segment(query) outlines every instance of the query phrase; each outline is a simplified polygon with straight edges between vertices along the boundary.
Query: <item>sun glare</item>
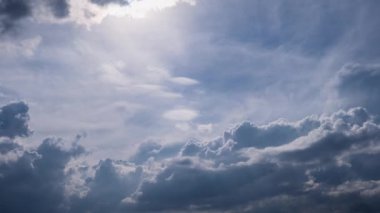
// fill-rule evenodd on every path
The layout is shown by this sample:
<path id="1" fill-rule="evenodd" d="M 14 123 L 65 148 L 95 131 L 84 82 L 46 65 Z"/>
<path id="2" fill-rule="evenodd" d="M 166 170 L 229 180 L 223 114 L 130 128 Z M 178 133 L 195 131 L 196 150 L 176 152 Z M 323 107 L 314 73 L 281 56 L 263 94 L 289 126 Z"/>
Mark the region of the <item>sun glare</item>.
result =
<path id="1" fill-rule="evenodd" d="M 133 18 L 145 18 L 150 12 L 157 11 L 161 10 L 166 8 L 175 6 L 177 3 L 181 1 L 181 0 L 142 0 L 136 1 L 137 0 L 133 1 L 129 4 L 125 6 L 115 5 L 116 4 L 111 5 L 107 8 L 108 14 L 119 17 L 128 16 L 132 17 Z M 194 5 L 196 3 L 192 0 L 182 0 L 183 3 L 184 2 Z"/>

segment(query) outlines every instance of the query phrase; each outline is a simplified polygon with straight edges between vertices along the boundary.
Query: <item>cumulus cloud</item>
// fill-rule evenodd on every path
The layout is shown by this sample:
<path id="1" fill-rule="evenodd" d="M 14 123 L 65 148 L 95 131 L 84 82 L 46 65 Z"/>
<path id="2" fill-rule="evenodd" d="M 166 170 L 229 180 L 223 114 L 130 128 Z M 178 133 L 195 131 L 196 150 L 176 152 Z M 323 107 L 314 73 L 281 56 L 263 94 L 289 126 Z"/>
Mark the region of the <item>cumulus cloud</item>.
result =
<path id="1" fill-rule="evenodd" d="M 69 147 L 65 147 L 60 139 L 47 138 L 35 149 L 26 149 L 16 141 L 14 137 L 27 135 L 28 106 L 23 102 L 6 105 L 2 109 L 0 119 L 7 124 L 2 126 L 4 140 L 0 141 L 0 185 L 2 189 L 0 200 L 4 201 L 0 207 L 1 212 L 20 212 L 27 208 L 34 212 L 156 212 L 221 212 L 269 212 L 279 210 L 286 212 L 324 212 L 333 210 L 339 212 L 378 212 L 380 208 L 377 201 L 380 197 L 380 173 L 376 170 L 380 165 L 380 124 L 373 115 L 363 108 L 353 108 L 347 111 L 341 110 L 330 115 L 311 116 L 296 122 L 275 121 L 265 125 L 256 125 L 249 122 L 244 122 L 225 132 L 223 136 L 209 141 L 193 139 L 184 144 L 165 145 L 152 141 L 141 144 L 135 154 L 127 160 L 108 159 L 92 164 L 83 158 L 85 164 L 74 161 L 86 150 L 76 142 Z"/>
<path id="2" fill-rule="evenodd" d="M 68 149 L 62 148 L 57 140 L 52 138 L 45 140 L 36 150 L 26 151 L 17 159 L 13 161 L 5 163 L 0 163 L 0 186 L 3 190 L 0 194 L 1 203 L 0 208 L 0 212 L 23 212 L 26 208 L 30 212 L 65 212 L 65 206 L 62 205 L 65 199 L 65 183 L 68 177 L 65 172 L 65 167 L 70 159 L 83 153 L 83 148 L 76 145 Z M 14 147 L 19 147 L 19 145 L 11 145 Z"/>
<path id="3" fill-rule="evenodd" d="M 378 166 L 380 138 L 380 127 L 363 108 L 355 108 L 349 111 L 341 111 L 327 117 L 318 117 L 318 125 L 312 125 L 307 132 L 290 139 L 288 135 L 293 135 L 295 129 L 300 129 L 305 121 L 284 125 L 286 130 L 279 131 L 277 136 L 284 139 L 284 144 L 276 144 L 276 137 L 262 135 L 263 142 L 269 142 L 268 146 L 256 147 L 257 129 L 262 130 L 268 127 L 246 128 L 248 124 L 244 123 L 234 129 L 245 128 L 245 140 L 233 140 L 230 136 L 220 139 L 217 143 L 213 142 L 204 143 L 194 142 L 187 144 L 181 152 L 183 157 L 173 158 L 162 171 L 158 173 L 154 181 L 145 181 L 133 196 L 134 202 L 126 204 L 127 208 L 131 208 L 137 211 L 160 211 L 164 210 L 187 211 L 254 211 L 264 212 L 274 208 L 290 212 L 294 206 L 297 213 L 308 210 L 316 212 L 323 210 L 336 209 L 341 212 L 354 211 L 361 209 L 371 209 L 378 212 L 379 207 L 374 201 L 379 197 L 376 182 L 379 178 L 379 174 L 373 170 Z M 234 155 L 236 159 L 230 162 L 226 161 L 222 164 L 217 164 L 218 158 L 223 158 L 227 155 Z M 350 182 L 357 183 L 357 190 L 345 188 Z M 294 200 L 292 206 L 287 205 L 285 200 Z M 277 200 L 269 203 L 268 200 Z M 274 140 L 274 144 L 269 143 Z"/>

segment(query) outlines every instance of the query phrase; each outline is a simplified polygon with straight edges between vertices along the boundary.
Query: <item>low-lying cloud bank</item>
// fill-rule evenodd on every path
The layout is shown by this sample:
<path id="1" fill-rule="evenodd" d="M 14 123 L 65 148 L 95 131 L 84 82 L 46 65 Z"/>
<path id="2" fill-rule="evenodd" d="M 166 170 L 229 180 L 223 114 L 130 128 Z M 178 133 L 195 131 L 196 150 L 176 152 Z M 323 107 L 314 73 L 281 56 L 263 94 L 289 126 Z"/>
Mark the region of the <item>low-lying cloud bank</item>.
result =
<path id="1" fill-rule="evenodd" d="M 18 138 L 28 136 L 31 132 L 28 125 L 28 106 L 24 103 L 14 103 L 1 107 L 0 115 L 0 212 L 23 212 L 27 209 L 31 212 L 108 212 L 112 213 L 125 212 L 380 212 L 380 184 L 380 124 L 374 101 L 378 101 L 378 93 L 369 93 L 365 91 L 378 91 L 378 67 L 347 66 L 337 79 L 337 88 L 341 95 L 349 91 L 362 95 L 359 103 L 369 108 L 356 107 L 338 111 L 329 115 L 309 116 L 297 122 L 275 121 L 266 125 L 258 126 L 249 122 L 244 122 L 225 132 L 223 136 L 210 141 L 190 140 L 185 144 L 169 145 L 162 145 L 151 142 L 142 144 L 134 156 L 127 160 L 105 159 L 93 165 L 86 160 L 87 151 L 75 141 L 69 147 L 59 139 L 51 138 L 44 140 L 40 146 L 31 150 L 23 148 Z M 365 84 L 360 82 L 367 78 L 377 82 Z M 374 94 L 377 98 L 363 97 Z M 353 99 L 346 106 L 354 104 Z"/>

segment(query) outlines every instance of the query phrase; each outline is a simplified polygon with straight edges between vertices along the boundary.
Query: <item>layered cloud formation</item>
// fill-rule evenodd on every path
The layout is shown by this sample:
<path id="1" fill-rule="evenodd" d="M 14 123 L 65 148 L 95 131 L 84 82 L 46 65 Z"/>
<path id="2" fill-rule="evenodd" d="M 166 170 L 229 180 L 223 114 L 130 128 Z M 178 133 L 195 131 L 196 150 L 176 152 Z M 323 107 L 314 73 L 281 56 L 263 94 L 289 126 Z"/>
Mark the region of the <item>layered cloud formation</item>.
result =
<path id="1" fill-rule="evenodd" d="M 379 69 L 375 66 L 349 65 L 337 77 L 337 88 L 343 100 L 346 92 L 358 94 L 359 100 L 355 94 L 347 106 L 360 103 L 369 108 L 370 112 L 360 106 L 338 111 L 329 115 L 310 116 L 296 122 L 275 121 L 265 125 L 258 125 L 248 122 L 244 122 L 225 132 L 223 136 L 207 141 L 193 139 L 184 144 L 162 145 L 152 142 L 141 144 L 135 155 L 128 160 L 107 159 L 94 163 L 88 162 L 85 149 L 75 141 L 68 147 L 63 145 L 60 139 L 47 138 L 36 149 L 25 149 L 16 137 L 27 137 L 30 133 L 28 122 L 28 106 L 24 103 L 13 103 L 2 107 L 0 113 L 0 160 L 1 212 L 21 212 L 28 208 L 33 212 L 175 212 L 358 212 L 380 212 L 380 173 L 377 169 L 380 165 L 380 124 L 375 106 L 378 100 L 379 82 L 377 76 Z"/>
<path id="2" fill-rule="evenodd" d="M 72 213 L 173 212 L 380 212 L 380 164 L 380 57 L 379 1 L 338 0 L 334 1 L 292 0 L 235 0 L 32 0 L 0 0 L 0 212 Z"/>

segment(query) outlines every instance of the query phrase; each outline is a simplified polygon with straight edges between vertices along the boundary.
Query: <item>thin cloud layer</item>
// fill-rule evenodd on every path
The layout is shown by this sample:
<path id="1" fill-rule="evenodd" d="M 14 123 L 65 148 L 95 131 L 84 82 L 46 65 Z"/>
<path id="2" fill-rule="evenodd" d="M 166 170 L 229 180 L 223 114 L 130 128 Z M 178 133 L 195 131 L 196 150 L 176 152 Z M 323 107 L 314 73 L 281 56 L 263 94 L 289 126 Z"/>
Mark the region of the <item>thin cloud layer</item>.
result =
<path id="1" fill-rule="evenodd" d="M 104 6 L 108 4 L 112 4 L 112 3 L 114 4 L 125 5 L 129 4 L 128 0 L 90 0 L 91 2 L 99 5 Z"/>

